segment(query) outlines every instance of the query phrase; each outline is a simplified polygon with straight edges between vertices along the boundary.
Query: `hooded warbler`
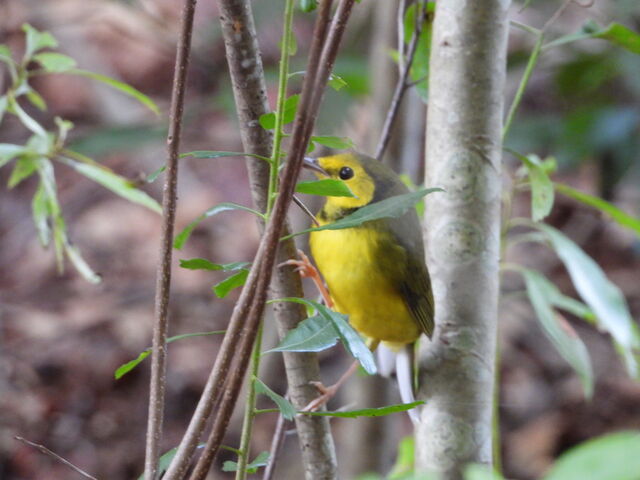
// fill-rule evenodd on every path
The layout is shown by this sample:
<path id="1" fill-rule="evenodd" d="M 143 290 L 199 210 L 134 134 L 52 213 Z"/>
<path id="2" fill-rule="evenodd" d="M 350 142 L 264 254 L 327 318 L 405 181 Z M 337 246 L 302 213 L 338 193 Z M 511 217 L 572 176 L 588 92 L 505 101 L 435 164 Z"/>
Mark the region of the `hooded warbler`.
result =
<path id="1" fill-rule="evenodd" d="M 415 342 L 422 333 L 431 338 L 434 328 L 434 305 L 430 279 L 426 265 L 420 223 L 415 209 L 411 209 L 399 218 L 386 218 L 366 222 L 356 227 L 346 229 L 313 231 L 310 235 L 311 252 L 327 285 L 336 310 L 348 315 L 351 325 L 374 345 L 380 341 L 397 352 L 402 346 Z M 326 203 L 316 216 L 319 225 L 325 225 L 334 222 L 369 204 L 408 192 L 407 188 L 393 170 L 375 159 L 362 154 L 351 152 L 305 160 L 305 166 L 313 169 L 319 178 L 342 179 L 348 186 L 356 197 L 327 197 Z"/>

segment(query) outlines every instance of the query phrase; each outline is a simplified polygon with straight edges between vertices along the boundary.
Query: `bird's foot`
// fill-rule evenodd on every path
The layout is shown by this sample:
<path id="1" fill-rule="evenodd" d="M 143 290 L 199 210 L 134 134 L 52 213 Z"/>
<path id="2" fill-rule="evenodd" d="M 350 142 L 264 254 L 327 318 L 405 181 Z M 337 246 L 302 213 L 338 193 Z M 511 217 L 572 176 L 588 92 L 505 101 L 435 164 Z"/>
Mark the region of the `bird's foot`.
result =
<path id="1" fill-rule="evenodd" d="M 329 293 L 318 270 L 311 262 L 307 255 L 302 251 L 298 249 L 297 253 L 301 260 L 291 259 L 280 264 L 279 267 L 286 266 L 294 266 L 296 271 L 298 272 L 302 278 L 311 278 L 322 296 L 325 303 L 329 308 L 333 308 L 333 302 L 330 297 Z"/>
<path id="2" fill-rule="evenodd" d="M 321 382 L 317 382 L 310 382 L 318 391 L 320 395 L 309 403 L 302 411 L 309 412 L 316 411 L 323 406 L 336 394 L 338 389 L 340 385 L 336 383 L 336 384 L 326 387 Z"/>

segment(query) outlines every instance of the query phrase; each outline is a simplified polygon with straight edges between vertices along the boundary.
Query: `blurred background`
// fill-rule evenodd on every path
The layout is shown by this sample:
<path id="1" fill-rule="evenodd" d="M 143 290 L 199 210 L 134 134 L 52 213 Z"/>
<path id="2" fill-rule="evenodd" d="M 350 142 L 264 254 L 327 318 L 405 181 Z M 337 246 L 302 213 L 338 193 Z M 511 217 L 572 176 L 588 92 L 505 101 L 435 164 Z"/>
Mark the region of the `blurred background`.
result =
<path id="1" fill-rule="evenodd" d="M 142 473 L 147 410 L 148 361 L 116 382 L 113 371 L 149 346 L 160 229 L 159 215 L 119 198 L 62 165 L 56 167 L 59 196 L 71 239 L 104 281 L 99 285 L 88 284 L 71 266 L 58 275 L 53 252 L 40 247 L 30 213 L 36 183 L 31 178 L 11 190 L 5 188 L 11 168 L 0 168 L 0 371 L 0 477 L 8 480 L 80 478 L 65 466 L 13 438 L 17 435 L 45 446 L 99 478 L 131 479 Z M 45 113 L 25 104 L 21 106 L 48 128 L 53 128 L 55 115 L 74 122 L 68 146 L 131 179 L 143 178 L 166 163 L 165 139 L 181 1 L 165 0 L 2 0 L 0 7 L 0 41 L 20 56 L 24 48 L 23 22 L 50 32 L 59 40 L 59 51 L 75 58 L 81 68 L 118 78 L 152 97 L 162 110 L 159 118 L 129 97 L 89 79 L 67 75 L 40 76 L 32 84 L 49 105 Z M 543 52 L 506 143 L 523 154 L 554 155 L 559 163 L 558 180 L 607 199 L 634 216 L 640 216 L 640 57 L 601 40 L 585 40 Z M 560 453 L 583 440 L 611 431 L 640 427 L 640 385 L 629 378 L 607 337 L 581 321 L 567 317 L 589 348 L 596 377 L 595 397 L 586 402 L 577 376 L 542 333 L 518 278 L 508 280 L 500 308 L 500 414 L 505 476 L 527 480 L 539 477 Z M 397 47 L 397 0 L 364 0 L 356 6 L 335 71 L 348 85 L 340 91 L 327 91 L 316 134 L 349 136 L 362 152 L 373 152 L 398 73 L 390 51 Z M 255 219 L 245 212 L 226 212 L 200 224 L 181 253 L 176 251 L 171 303 L 171 335 L 224 329 L 238 292 L 217 300 L 210 287 L 225 277 L 218 272 L 187 271 L 176 267 L 180 258 L 202 257 L 218 263 L 252 260 L 258 236 Z M 181 150 L 241 150 L 215 1 L 201 1 L 197 8 Z M 596 260 L 625 294 L 635 319 L 640 311 L 640 244 L 637 237 L 613 224 L 594 211 L 560 195 L 548 223 L 564 231 Z M 393 464 L 399 440 L 412 432 L 407 417 L 399 414 L 383 419 L 333 419 L 342 478 L 350 479 L 368 471 L 386 472 Z M 211 335 L 170 344 L 164 451 L 177 445 L 195 405 L 221 339 Z M 251 205 L 244 162 L 240 157 L 209 160 L 184 159 L 180 164 L 178 230 L 210 207 L 224 200 Z M 408 93 L 386 157 L 398 169 L 420 184 L 426 107 L 414 90 Z M 548 39 L 578 31 L 588 19 L 605 25 L 614 20 L 640 31 L 640 4 L 635 0 L 598 0 L 589 9 L 572 4 L 550 29 Z M 272 106 L 275 102 L 282 0 L 252 2 Z M 380 378 L 356 378 L 330 406 L 360 408 L 400 401 L 392 385 Z M 552 279 L 565 294 L 576 295 L 566 272 L 550 250 L 528 244 L 508 250 L 508 260 L 536 267 Z M 535 40 L 527 31 L 510 30 L 507 106 L 512 98 Z M 525 9 L 520 1 L 512 7 L 512 18 L 540 29 L 561 3 L 555 0 L 536 0 Z M 291 71 L 304 70 L 314 15 L 297 12 L 295 22 L 298 49 Z M 296 435 L 288 435 L 276 478 L 301 478 Z M 262 379 L 282 395 L 286 389 L 281 359 L 274 354 L 265 357 Z M 253 454 L 269 449 L 276 415 L 259 415 L 253 439 Z M 339 347 L 321 354 L 324 380 L 333 381 L 349 361 Z M 0 142 L 25 143 L 30 133 L 12 116 L 5 116 L 0 125 Z M 239 441 L 240 417 L 237 411 L 225 443 L 236 447 Z M 528 216 L 529 194 L 522 194 L 514 201 L 514 214 Z M 142 187 L 159 201 L 163 177 Z M 4 64 L 0 63 L 0 95 L 11 82 Z M 276 344 L 274 329 L 267 328 L 265 348 Z M 510 176 L 519 165 L 507 157 L 504 171 Z M 294 210 L 294 225 L 302 229 L 308 221 Z M 218 467 L 210 478 L 232 478 Z M 235 457 L 221 450 L 218 463 Z M 299 89 L 299 76 L 289 86 L 292 93 Z M 310 284 L 306 286 L 307 296 L 317 295 Z"/>

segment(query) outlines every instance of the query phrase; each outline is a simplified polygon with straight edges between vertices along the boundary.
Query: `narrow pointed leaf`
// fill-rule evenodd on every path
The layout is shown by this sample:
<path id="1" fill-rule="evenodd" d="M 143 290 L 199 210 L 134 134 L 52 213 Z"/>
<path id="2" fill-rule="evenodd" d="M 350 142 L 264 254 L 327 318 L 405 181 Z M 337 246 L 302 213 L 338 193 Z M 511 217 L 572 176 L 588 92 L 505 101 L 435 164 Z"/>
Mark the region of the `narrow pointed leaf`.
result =
<path id="1" fill-rule="evenodd" d="M 443 192 L 444 190 L 440 188 L 431 188 L 427 189 L 422 189 L 418 191 L 396 196 L 359 208 L 353 213 L 335 222 L 319 227 L 311 228 L 292 234 L 284 238 L 289 238 L 295 236 L 314 231 L 327 230 L 334 230 L 350 228 L 361 225 L 366 222 L 384 218 L 392 218 L 399 217 L 411 208 L 423 197 L 434 192 Z"/>
<path id="2" fill-rule="evenodd" d="M 198 159 L 210 159 L 227 157 L 240 156 L 246 156 L 256 158 L 267 161 L 271 160 L 266 157 L 256 154 L 240 152 L 222 151 L 213 151 L 205 150 L 203 151 L 194 151 L 180 154 L 179 158 L 185 158 L 190 157 Z"/>
<path id="3" fill-rule="evenodd" d="M 31 155 L 22 155 L 16 162 L 9 178 L 8 183 L 8 188 L 13 188 L 36 172 L 39 164 L 38 162 L 38 158 Z"/>
<path id="4" fill-rule="evenodd" d="M 214 292 L 219 298 L 223 298 L 227 296 L 230 291 L 234 289 L 244 285 L 246 280 L 248 276 L 249 270 L 243 269 L 237 273 L 228 277 L 224 280 L 217 284 L 212 288 Z"/>
<path id="5" fill-rule="evenodd" d="M 372 417 L 385 416 L 394 413 L 403 412 L 424 404 L 422 401 L 417 401 L 410 403 L 393 405 L 375 408 L 371 408 L 347 411 L 313 412 L 298 412 L 302 414 L 312 416 L 324 416 L 345 418 Z"/>
<path id="6" fill-rule="evenodd" d="M 73 58 L 63 54 L 55 52 L 42 52 L 33 56 L 33 60 L 39 63 L 47 72 L 58 73 L 69 70 L 75 67 L 77 63 Z"/>
<path id="7" fill-rule="evenodd" d="M 275 352 L 320 352 L 333 346 L 337 343 L 339 336 L 334 326 L 323 317 L 316 315 L 303 320 L 294 329 L 290 330 L 277 347 L 276 347 L 264 353 Z"/>
<path id="8" fill-rule="evenodd" d="M 263 451 L 251 462 L 247 464 L 246 471 L 247 473 L 252 474 L 257 472 L 258 468 L 263 467 L 267 465 L 269 460 L 269 452 Z M 234 461 L 225 461 L 223 464 L 222 470 L 226 472 L 233 472 L 238 470 L 238 463 Z"/>
<path id="9" fill-rule="evenodd" d="M 520 157 L 528 172 L 529 178 L 531 185 L 531 215 L 533 221 L 538 222 L 545 218 L 550 212 L 554 203 L 554 190 L 553 185 L 550 179 L 542 165 L 542 163 L 538 157 L 534 155 Z"/>
<path id="10" fill-rule="evenodd" d="M 23 24 L 22 29 L 26 35 L 25 59 L 29 59 L 37 51 L 46 48 L 51 48 L 59 46 L 57 41 L 48 31 L 41 32 L 28 24 Z"/>
<path id="11" fill-rule="evenodd" d="M 584 344 L 573 329 L 552 308 L 546 289 L 547 283 L 540 273 L 532 270 L 524 269 L 523 274 L 526 284 L 527 292 L 537 317 L 541 324 L 545 333 L 561 355 L 577 372 L 582 384 L 586 397 L 590 398 L 593 393 L 593 374 L 589 354 Z"/>
<path id="12" fill-rule="evenodd" d="M 226 264 L 217 264 L 201 258 L 196 258 L 192 259 L 180 259 L 180 267 L 187 269 L 196 270 L 226 271 L 234 271 L 246 267 L 251 264 L 248 262 L 234 262 Z"/>
<path id="13" fill-rule="evenodd" d="M 285 398 L 272 390 L 258 378 L 254 378 L 254 382 L 256 393 L 265 395 L 269 397 L 277 406 L 281 413 L 284 418 L 288 420 L 292 420 L 296 414 L 296 410 L 292 404 Z"/>
<path id="14" fill-rule="evenodd" d="M 355 148 L 353 141 L 347 137 L 327 136 L 312 136 L 311 139 L 312 142 L 318 143 L 329 148 L 342 150 Z"/>
<path id="15" fill-rule="evenodd" d="M 323 180 L 300 182 L 296 185 L 296 192 L 306 194 L 324 196 L 347 197 L 355 198 L 355 196 L 351 191 L 344 181 L 335 179 L 321 179 Z"/>

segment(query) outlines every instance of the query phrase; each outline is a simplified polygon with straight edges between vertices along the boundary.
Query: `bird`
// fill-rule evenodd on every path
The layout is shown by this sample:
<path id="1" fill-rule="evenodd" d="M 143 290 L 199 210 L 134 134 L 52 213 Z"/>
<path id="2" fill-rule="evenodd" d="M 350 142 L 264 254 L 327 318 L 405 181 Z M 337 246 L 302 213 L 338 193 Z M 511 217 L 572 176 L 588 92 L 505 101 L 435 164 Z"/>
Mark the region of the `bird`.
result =
<path id="1" fill-rule="evenodd" d="M 324 295 L 335 311 L 348 315 L 350 325 L 364 337 L 372 350 L 380 343 L 395 352 L 406 352 L 423 333 L 431 339 L 434 329 L 434 302 L 429 273 L 426 264 L 420 222 L 415 209 L 410 209 L 400 217 L 374 220 L 347 229 L 311 231 L 309 241 L 311 254 L 328 288 Z M 360 153 L 350 151 L 316 158 L 305 157 L 303 165 L 313 171 L 319 179 L 329 178 L 342 180 L 353 193 L 353 197 L 329 196 L 315 218 L 320 227 L 333 223 L 367 205 L 410 192 L 400 178 L 390 167 L 375 159 Z M 398 356 L 398 362 L 403 364 L 403 370 L 411 366 L 406 357 Z M 411 389 L 411 373 L 404 375 L 410 386 L 403 387 Z M 314 276 L 306 267 L 307 276 Z"/>

